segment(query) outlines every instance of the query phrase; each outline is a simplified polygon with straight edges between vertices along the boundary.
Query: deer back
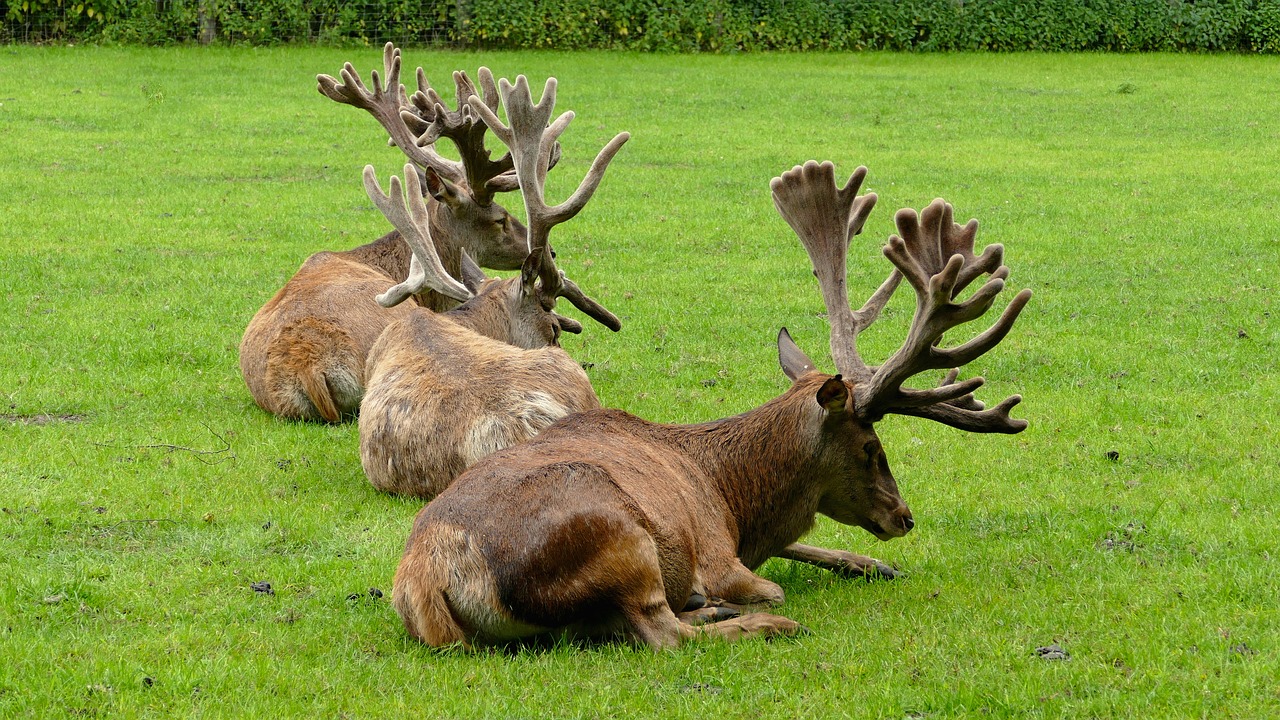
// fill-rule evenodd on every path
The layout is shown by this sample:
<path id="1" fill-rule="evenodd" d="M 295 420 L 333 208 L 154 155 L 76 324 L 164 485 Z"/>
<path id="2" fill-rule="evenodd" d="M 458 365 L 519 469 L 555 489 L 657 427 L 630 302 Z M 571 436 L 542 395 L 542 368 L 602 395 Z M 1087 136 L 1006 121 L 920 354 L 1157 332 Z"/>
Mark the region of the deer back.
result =
<path id="1" fill-rule="evenodd" d="M 412 250 L 397 229 L 372 242 L 349 250 L 332 253 L 381 271 L 389 278 L 397 280 L 408 276 L 411 264 Z M 414 301 L 419 305 L 441 313 L 457 306 L 459 302 L 428 288 L 413 295 Z M 438 244 L 437 249 L 446 268 L 455 273 L 460 271 L 460 253 L 456 247 L 446 246 L 442 248 Z"/>

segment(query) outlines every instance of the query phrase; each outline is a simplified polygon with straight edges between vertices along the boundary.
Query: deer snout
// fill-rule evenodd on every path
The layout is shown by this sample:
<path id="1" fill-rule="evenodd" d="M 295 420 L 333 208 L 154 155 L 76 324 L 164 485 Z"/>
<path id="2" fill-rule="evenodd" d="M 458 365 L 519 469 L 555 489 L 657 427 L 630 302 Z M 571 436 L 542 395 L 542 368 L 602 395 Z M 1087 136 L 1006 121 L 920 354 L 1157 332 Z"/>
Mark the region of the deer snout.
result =
<path id="1" fill-rule="evenodd" d="M 899 504 L 899 506 L 890 512 L 879 524 L 882 533 L 876 533 L 880 539 L 885 540 L 903 536 L 912 530 L 915 523 L 909 508 L 904 504 Z"/>
<path id="2" fill-rule="evenodd" d="M 903 536 L 914 528 L 914 520 L 911 512 L 908 506 L 904 503 L 900 501 L 898 505 L 892 512 L 888 523 L 890 532 L 896 536 Z"/>

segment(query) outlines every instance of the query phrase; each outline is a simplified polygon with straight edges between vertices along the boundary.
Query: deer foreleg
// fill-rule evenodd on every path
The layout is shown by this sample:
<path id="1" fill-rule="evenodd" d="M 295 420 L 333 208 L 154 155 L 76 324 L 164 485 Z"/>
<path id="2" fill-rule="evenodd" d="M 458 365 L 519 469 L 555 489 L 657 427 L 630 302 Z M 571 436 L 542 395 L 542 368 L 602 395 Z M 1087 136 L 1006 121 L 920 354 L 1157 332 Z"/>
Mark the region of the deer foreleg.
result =
<path id="1" fill-rule="evenodd" d="M 656 650 L 673 647 L 682 642 L 704 637 L 718 638 L 727 641 L 734 641 L 753 637 L 789 636 L 807 634 L 809 630 L 791 619 L 767 613 L 753 613 L 736 617 L 711 619 L 706 617 L 699 622 L 686 622 L 684 616 L 709 610 L 723 611 L 727 608 L 708 607 L 674 616 L 669 607 L 654 605 L 641 612 L 627 616 L 636 638 Z"/>
<path id="2" fill-rule="evenodd" d="M 714 598 L 709 604 L 717 606 L 725 606 L 735 609 L 744 609 L 748 606 L 769 605 L 781 604 L 785 597 L 785 593 L 779 585 L 756 574 L 743 565 L 737 558 L 727 558 L 715 571 L 704 567 L 701 571 L 707 597 Z"/>
<path id="3" fill-rule="evenodd" d="M 901 572 L 882 562 L 870 557 L 840 550 L 834 550 L 794 543 L 777 553 L 777 557 L 806 563 L 826 569 L 844 577 L 865 578 L 869 580 L 884 579 L 892 579 L 902 576 Z"/>
<path id="4" fill-rule="evenodd" d="M 810 633 L 809 629 L 786 617 L 765 613 L 752 613 L 714 623 L 695 626 L 681 625 L 683 638 L 706 637 L 713 637 L 728 641 L 733 641 L 753 637 L 795 636 Z"/>

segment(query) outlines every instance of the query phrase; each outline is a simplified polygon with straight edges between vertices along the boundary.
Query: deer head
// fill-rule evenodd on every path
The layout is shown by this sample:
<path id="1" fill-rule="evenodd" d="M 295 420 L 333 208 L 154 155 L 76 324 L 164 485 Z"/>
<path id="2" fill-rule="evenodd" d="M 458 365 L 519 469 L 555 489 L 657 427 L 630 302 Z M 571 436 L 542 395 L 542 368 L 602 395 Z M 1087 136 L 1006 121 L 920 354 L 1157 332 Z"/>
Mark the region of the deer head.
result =
<path id="1" fill-rule="evenodd" d="M 407 242 L 413 253 L 408 278 L 377 296 L 377 302 L 385 307 L 392 307 L 429 288 L 463 303 L 446 314 L 480 334 L 526 349 L 558 345 L 561 332 L 580 333 L 584 327 L 576 320 L 557 314 L 543 303 L 539 294 L 528 292 L 524 277 L 505 279 L 487 277 L 464 250 L 461 256 L 461 282 L 450 275 L 441 262 L 431 238 L 431 229 L 417 174 L 412 164 L 405 164 L 403 186 L 398 176 L 391 176 L 387 194 L 382 191 L 372 166 L 365 166 L 364 183 L 369 197 Z M 615 331 L 620 325 L 613 315 L 601 307 L 605 320 L 612 319 Z"/>
<path id="2" fill-rule="evenodd" d="M 1003 288 L 1010 269 L 1002 264 L 1003 246 L 990 245 L 978 256 L 973 251 L 978 221 L 955 225 L 951 206 L 938 198 L 920 214 L 905 208 L 894 216 L 899 234 L 891 236 L 883 252 L 896 268 L 857 312 L 849 305 L 846 287 L 846 256 L 851 237 L 859 233 L 877 198 L 875 194 L 857 195 L 867 170 L 860 166 L 842 188 L 836 186 L 833 164 L 809 162 L 773 179 L 771 186 L 775 206 L 801 240 L 811 260 L 831 325 L 830 347 L 839 374 L 823 382 L 815 400 L 828 412 L 827 423 L 837 427 L 848 459 L 846 491 L 834 484 L 822 500 L 821 511 L 840 521 L 860 525 L 883 539 L 906 533 L 914 524 L 904 505 L 894 508 L 898 491 L 873 425 L 889 413 L 915 415 L 974 432 L 1021 432 L 1028 424 L 1008 415 L 1021 398 L 1015 394 L 989 410 L 972 395 L 985 381 L 980 377 L 957 382 L 958 368 L 988 351 L 1003 339 L 1032 295 L 1029 289 L 1019 292 L 993 326 L 966 343 L 947 348 L 940 345 L 945 332 L 985 314 Z M 879 367 L 864 363 L 856 347 L 857 335 L 873 323 L 904 277 L 916 292 L 916 309 L 904 344 Z M 785 373 L 795 382 L 816 371 L 814 363 L 796 345 L 784 328 L 779 337 L 779 359 Z M 933 368 L 950 370 L 937 388 L 913 389 L 902 386 L 910 377 Z M 991 277 L 965 301 L 956 298 L 973 280 L 985 274 Z M 881 498 L 867 505 L 858 495 Z M 854 508 L 873 508 L 860 517 Z"/>
<path id="3" fill-rule="evenodd" d="M 434 201 L 430 206 L 434 237 L 443 260 L 452 272 L 458 272 L 460 250 L 464 248 L 484 267 L 507 270 L 520 268 L 528 254 L 527 233 L 522 223 L 493 199 L 496 193 L 517 189 L 509 154 L 493 161 L 484 145 L 485 125 L 471 110 L 466 100 L 477 92 L 475 86 L 464 72 L 454 72 L 458 110 L 450 111 L 439 94 L 431 87 L 421 67 L 416 70 L 418 89 L 410 98 L 400 83 L 401 51 L 389 42 L 384 48 L 385 86 L 376 70 L 372 72 L 372 91 L 361 80 L 351 63 L 346 63 L 340 73 L 341 81 L 323 74 L 317 76 L 318 90 L 330 99 L 368 111 L 389 133 L 389 142 L 402 150 L 420 174 L 421 185 Z M 441 137 L 448 137 L 457 148 L 461 161 L 447 159 L 435 150 L 434 143 Z M 497 90 L 490 83 L 483 88 L 483 101 L 497 107 Z"/>
<path id="4" fill-rule="evenodd" d="M 565 298 L 582 312 L 615 332 L 622 327 L 617 317 L 585 293 L 557 267 L 548 241 L 551 227 L 576 217 L 597 189 L 611 160 L 630 135 L 622 132 L 599 152 L 583 182 L 567 201 L 550 208 L 544 194 L 546 174 L 559 155 L 558 139 L 575 115 L 567 111 L 548 126 L 555 102 L 556 79 L 549 78 L 540 103 L 534 105 L 526 78 L 519 76 L 515 85 L 502 78 L 500 91 L 487 68 L 481 68 L 479 75 L 485 96 L 469 95 L 469 107 L 509 147 L 512 172 L 495 177 L 491 182 L 502 184 L 514 183 L 521 190 L 529 220 L 524 244 L 528 248 L 518 279 L 487 282 L 477 267 L 460 264 L 462 275 L 475 277 L 469 288 L 453 279 L 434 250 L 439 244 L 430 242 L 434 228 L 421 197 L 420 182 L 412 164 L 405 166 L 405 181 L 410 197 L 405 201 L 398 179 L 393 176 L 390 197 L 380 191 L 371 166 L 365 168 L 365 184 L 370 197 L 402 234 L 413 250 L 408 279 L 379 296 L 378 301 L 389 308 L 427 287 L 450 297 L 461 298 L 460 291 L 486 297 L 486 302 L 461 306 L 457 311 L 474 315 L 472 322 L 487 328 L 480 333 L 526 348 L 556 345 L 561 331 L 581 332 L 582 324 L 554 312 L 558 298 Z M 443 127 L 443 108 L 437 104 L 437 120 L 420 136 L 429 139 Z M 506 105 L 510 127 L 500 121 L 495 112 L 500 103 Z M 507 324 L 501 333 L 497 325 Z"/>

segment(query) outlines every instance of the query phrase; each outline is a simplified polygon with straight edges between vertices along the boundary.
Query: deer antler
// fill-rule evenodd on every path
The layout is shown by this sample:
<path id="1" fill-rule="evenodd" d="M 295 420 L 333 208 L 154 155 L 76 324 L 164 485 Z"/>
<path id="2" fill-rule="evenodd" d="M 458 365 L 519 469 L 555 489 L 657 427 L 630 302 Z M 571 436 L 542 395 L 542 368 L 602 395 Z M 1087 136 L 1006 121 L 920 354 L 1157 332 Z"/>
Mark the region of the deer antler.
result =
<path id="1" fill-rule="evenodd" d="M 421 67 L 416 70 L 419 90 L 408 99 L 415 110 L 402 112 L 402 117 L 411 130 L 419 135 L 419 145 L 433 142 L 439 137 L 447 137 L 455 144 L 461 157 L 467 183 L 476 201 L 482 204 L 491 203 L 494 193 L 516 189 L 518 185 L 510 152 L 495 161 L 491 159 L 490 151 L 485 148 L 484 136 L 489 126 L 471 110 L 468 99 L 479 95 L 474 84 L 464 71 L 453 72 L 458 106 L 458 111 L 449 111 L 438 93 L 428 83 Z M 499 106 L 499 95 L 493 81 L 492 73 L 482 66 L 478 72 L 483 90 L 482 102 L 495 113 Z"/>
<path id="2" fill-rule="evenodd" d="M 371 72 L 374 88 L 371 92 L 362 82 L 350 63 L 346 63 L 341 73 L 342 83 L 327 75 L 317 75 L 319 91 L 333 100 L 369 111 L 389 133 L 391 143 L 401 148 L 409 159 L 421 167 L 431 167 L 439 174 L 454 183 L 465 181 L 472 198 L 481 205 L 489 205 L 496 193 L 516 190 L 519 186 L 509 153 L 494 161 L 483 143 L 488 126 L 470 107 L 468 100 L 477 95 L 494 114 L 499 109 L 500 97 L 491 72 L 483 66 L 479 71 L 481 93 L 464 71 L 453 72 L 458 110 L 449 110 L 440 94 L 430 85 L 422 68 L 416 68 L 417 91 L 409 97 L 399 81 L 401 70 L 401 51 L 391 43 L 384 45 L 384 72 L 387 79 L 385 89 L 381 84 L 377 71 Z M 434 149 L 434 143 L 442 137 L 450 139 L 459 151 L 461 162 L 446 159 Z M 549 165 L 554 166 L 559 158 L 559 148 L 556 144 Z"/>
<path id="3" fill-rule="evenodd" d="M 913 209 L 899 210 L 894 219 L 901 236 L 893 235 L 883 252 L 916 290 L 917 306 L 906 342 L 875 373 L 875 377 L 856 393 L 871 418 L 891 411 L 932 418 L 961 429 L 983 432 L 1017 432 L 1026 428 L 1026 421 L 1009 418 L 1008 411 L 1022 399 L 1015 394 L 988 411 L 970 395 L 985 382 L 981 376 L 957 383 L 952 372 L 938 387 L 928 390 L 902 389 L 904 380 L 928 369 L 956 369 L 980 356 L 1003 340 L 1032 295 L 1028 288 L 1017 294 L 992 326 L 966 343 L 946 349 L 937 346 L 946 331 L 986 314 L 1003 288 L 1010 269 L 1002 264 L 1003 245 L 989 245 L 979 257 L 972 253 L 978 225 L 975 219 L 963 227 L 952 222 L 953 207 L 937 198 L 918 217 Z M 990 279 L 966 301 L 954 302 L 960 291 L 981 274 L 990 274 Z"/>
<path id="4" fill-rule="evenodd" d="M 857 195 L 867 171 L 865 167 L 857 167 L 843 188 L 836 188 L 833 163 L 810 161 L 771 180 L 771 188 L 775 207 L 797 234 L 810 257 L 822 294 L 831 327 L 830 346 L 837 370 L 852 380 L 862 382 L 870 377 L 870 371 L 857 352 L 856 337 L 864 329 L 873 323 L 902 279 L 895 270 L 859 311 L 853 312 L 849 304 L 846 283 L 847 250 L 852 236 L 860 232 L 877 199 L 876 194 Z"/>
<path id="5" fill-rule="evenodd" d="M 916 415 L 975 432 L 1020 432 L 1027 422 L 1010 418 L 1008 413 L 1022 398 L 1014 395 L 989 410 L 971 394 L 985 382 L 981 377 L 956 382 L 959 367 L 987 352 L 1006 336 L 1032 292 L 1020 291 L 993 326 L 968 342 L 948 349 L 937 346 L 946 331 L 984 315 L 1003 288 L 1009 269 L 1001 264 L 1004 246 L 994 244 L 975 257 L 976 219 L 961 227 L 952 222 L 953 208 L 938 198 L 918 216 L 910 208 L 899 211 L 894 218 L 901 236 L 893 235 L 883 251 L 896 268 L 858 312 L 850 311 L 847 298 L 845 261 L 849 239 L 860 230 L 876 195 L 855 196 L 867 171 L 860 166 L 843 189 L 835 189 L 833 165 L 811 161 L 772 180 L 774 203 L 805 245 L 819 281 L 830 322 L 832 355 L 840 372 L 855 381 L 855 405 L 860 416 L 871 423 L 890 413 Z M 874 321 L 904 276 L 917 293 L 917 307 L 906 341 L 882 366 L 868 366 L 857 353 L 856 337 Z M 927 369 L 952 369 L 940 385 L 927 391 L 901 387 L 907 379 Z M 992 277 L 965 302 L 953 302 L 961 290 L 983 273 Z"/>
<path id="6" fill-rule="evenodd" d="M 402 110 L 410 107 L 404 86 L 400 83 L 401 51 L 389 42 L 384 47 L 384 72 L 387 80 L 384 88 L 376 70 L 371 72 L 373 91 L 364 85 L 351 62 L 345 63 L 340 73 L 343 82 L 324 74 L 317 75 L 318 90 L 332 100 L 366 110 L 386 129 L 393 144 L 400 148 L 411 161 L 422 167 L 431 167 L 440 175 L 454 182 L 461 182 L 465 177 L 464 164 L 442 157 L 433 147 L 434 140 L 439 137 L 440 130 L 413 133 L 402 116 Z M 419 70 L 419 93 L 426 82 L 424 73 Z M 410 117 L 422 120 L 409 112 Z"/>
<path id="7" fill-rule="evenodd" d="M 437 254 L 431 237 L 427 212 L 417 172 L 413 164 L 406 164 L 404 170 L 408 199 L 407 205 L 399 178 L 393 175 L 389 183 L 389 194 L 383 193 L 372 165 L 367 165 L 363 171 L 364 185 L 370 198 L 383 214 L 396 228 L 410 245 L 412 255 L 408 278 L 376 298 L 383 307 L 392 307 L 427 287 L 462 303 L 473 297 L 469 290 L 446 272 Z"/>
<path id="8" fill-rule="evenodd" d="M 541 281 L 544 301 L 553 304 L 556 297 L 564 297 L 589 316 L 615 331 L 621 327 L 618 319 L 600 304 L 587 296 L 556 267 L 548 243 L 551 228 L 576 216 L 590 199 L 598 187 L 609 164 L 620 148 L 631 137 L 627 132 L 619 133 L 599 152 L 586 176 L 575 192 L 566 201 L 555 206 L 547 206 L 544 192 L 546 175 L 556 150 L 557 140 L 575 116 L 572 111 L 563 113 L 548 125 L 555 105 L 557 82 L 555 78 L 548 78 L 540 102 L 534 104 L 527 78 L 521 74 L 514 85 L 504 78 L 499 81 L 499 92 L 511 126 L 502 123 L 490 105 L 474 94 L 469 101 L 471 106 L 500 140 L 509 147 L 525 204 L 530 252 L 526 267 L 526 276 L 535 271 Z"/>

